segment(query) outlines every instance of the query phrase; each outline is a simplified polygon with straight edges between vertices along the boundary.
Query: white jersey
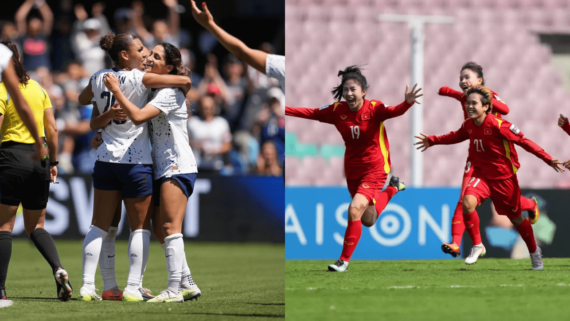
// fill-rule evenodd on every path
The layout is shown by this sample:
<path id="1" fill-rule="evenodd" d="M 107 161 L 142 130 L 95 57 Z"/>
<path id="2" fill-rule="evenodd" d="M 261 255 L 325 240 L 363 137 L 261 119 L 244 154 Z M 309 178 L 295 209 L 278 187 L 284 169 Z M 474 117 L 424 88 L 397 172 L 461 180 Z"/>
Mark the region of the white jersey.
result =
<path id="1" fill-rule="evenodd" d="M 266 59 L 266 75 L 270 77 L 278 79 L 282 89 L 285 93 L 285 56 L 277 55 L 273 55 L 269 54 Z"/>
<path id="2" fill-rule="evenodd" d="M 12 58 L 13 54 L 11 50 L 3 44 L 0 44 L 0 82 L 2 82 L 2 75 L 3 71 L 7 68 L 11 58 Z"/>
<path id="3" fill-rule="evenodd" d="M 170 177 L 174 175 L 181 174 L 197 173 L 197 163 L 189 143 L 189 138 L 187 128 L 187 122 L 188 118 L 185 97 L 182 91 L 176 88 L 164 88 L 157 90 L 153 90 L 149 97 L 149 104 L 157 108 L 161 111 L 160 115 L 152 119 L 150 123 L 151 138 L 153 147 L 152 154 L 154 165 L 154 179 L 158 179 L 162 177 Z"/>
<path id="4" fill-rule="evenodd" d="M 102 133 L 103 144 L 96 150 L 96 160 L 105 162 L 129 164 L 152 164 L 152 160 L 149 139 L 148 126 L 146 122 L 136 126 L 129 118 L 125 121 L 118 121 L 112 120 L 108 125 L 103 128 Z M 94 97 L 92 101 L 99 112 L 101 114 L 108 110 L 115 102 L 115 98 L 109 90 L 105 87 L 104 80 L 106 73 L 111 72 L 115 74 L 119 80 L 120 88 L 126 97 L 139 108 L 143 108 L 147 101 L 150 90 L 143 85 L 142 80 L 144 73 L 138 70 L 127 71 L 118 69 L 101 69 L 92 76 L 91 80 Z"/>

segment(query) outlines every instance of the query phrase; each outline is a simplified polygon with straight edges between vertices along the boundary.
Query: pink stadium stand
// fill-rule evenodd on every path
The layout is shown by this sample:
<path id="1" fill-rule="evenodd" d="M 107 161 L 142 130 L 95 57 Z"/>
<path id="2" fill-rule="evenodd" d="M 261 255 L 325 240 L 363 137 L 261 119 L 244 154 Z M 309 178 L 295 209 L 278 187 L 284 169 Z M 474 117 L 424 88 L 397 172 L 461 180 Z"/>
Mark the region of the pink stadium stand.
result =
<path id="1" fill-rule="evenodd" d="M 363 65 L 370 87 L 366 98 L 380 100 L 389 105 L 402 103 L 404 90 L 409 81 L 410 37 L 408 26 L 403 23 L 379 22 L 376 18 L 379 13 L 411 14 L 416 13 L 454 16 L 456 20 L 453 25 L 429 25 L 425 27 L 424 68 L 424 133 L 441 134 L 458 129 L 462 122 L 461 105 L 453 99 L 436 95 L 441 85 L 458 89 L 459 70 L 463 63 L 473 60 L 483 65 L 487 84 L 509 105 L 511 112 L 505 118 L 518 126 L 524 133 L 557 159 L 570 160 L 570 138 L 556 125 L 559 114 L 570 116 L 570 94 L 563 89 L 561 76 L 550 63 L 552 55 L 549 47 L 541 44 L 535 31 L 551 31 L 570 30 L 570 0 L 391 0 L 381 1 L 359 0 L 286 0 L 288 78 L 287 83 L 287 105 L 294 107 L 319 107 L 334 102 L 330 90 L 339 83 L 337 71 L 353 64 Z M 452 146 L 437 146 L 424 153 L 424 182 L 426 186 L 456 186 L 460 184 L 467 154 L 467 142 Z M 319 157 L 303 157 L 286 156 L 286 181 L 288 185 L 345 185 L 341 158 L 323 159 Z M 410 181 L 410 156 L 412 140 L 409 127 L 410 115 L 386 121 L 394 174 L 400 176 L 404 182 Z M 518 151 L 521 168 L 518 175 L 522 187 L 570 187 L 570 173 L 558 174 L 541 161 L 519 147 Z M 286 131 L 296 133 L 299 143 L 330 144 L 344 144 L 333 126 L 316 122 L 288 117 L 286 121 Z"/>

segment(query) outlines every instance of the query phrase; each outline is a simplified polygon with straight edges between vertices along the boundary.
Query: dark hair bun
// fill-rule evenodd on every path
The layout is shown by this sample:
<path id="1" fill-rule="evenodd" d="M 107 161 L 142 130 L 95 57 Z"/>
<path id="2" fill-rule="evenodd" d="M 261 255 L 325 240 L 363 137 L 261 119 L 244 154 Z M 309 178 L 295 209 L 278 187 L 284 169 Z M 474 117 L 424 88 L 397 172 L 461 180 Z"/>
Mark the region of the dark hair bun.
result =
<path id="1" fill-rule="evenodd" d="M 341 70 L 339 71 L 337 76 L 339 77 L 349 73 L 361 73 L 361 69 L 358 66 L 354 65 L 352 66 L 348 66 L 345 70 Z"/>
<path id="2" fill-rule="evenodd" d="M 107 52 L 112 48 L 115 35 L 111 32 L 109 32 L 109 33 L 101 38 L 99 43 L 100 43 L 101 50 L 102 49 Z"/>

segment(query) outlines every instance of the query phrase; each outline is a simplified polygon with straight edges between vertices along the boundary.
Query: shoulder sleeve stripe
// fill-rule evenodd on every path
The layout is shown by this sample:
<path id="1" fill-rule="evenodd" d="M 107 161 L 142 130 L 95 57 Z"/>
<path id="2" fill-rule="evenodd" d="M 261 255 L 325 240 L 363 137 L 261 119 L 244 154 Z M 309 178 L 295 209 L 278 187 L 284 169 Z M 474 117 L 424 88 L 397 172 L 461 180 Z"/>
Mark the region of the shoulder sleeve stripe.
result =
<path id="1" fill-rule="evenodd" d="M 498 122 L 498 127 L 500 130 L 503 121 L 498 119 L 494 119 Z"/>

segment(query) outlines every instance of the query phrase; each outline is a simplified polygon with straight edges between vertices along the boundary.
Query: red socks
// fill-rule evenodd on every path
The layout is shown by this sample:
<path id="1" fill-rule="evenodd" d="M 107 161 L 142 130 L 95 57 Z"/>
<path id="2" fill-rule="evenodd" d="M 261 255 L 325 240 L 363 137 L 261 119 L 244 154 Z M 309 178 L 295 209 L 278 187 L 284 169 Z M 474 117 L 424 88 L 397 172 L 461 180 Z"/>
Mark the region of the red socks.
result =
<path id="1" fill-rule="evenodd" d="M 462 201 L 459 201 L 455 209 L 454 216 L 453 214 L 452 221 L 451 232 L 452 236 L 452 240 L 455 244 L 460 245 L 461 245 L 462 237 L 464 233 L 465 229 L 463 214 Z"/>
<path id="2" fill-rule="evenodd" d="M 362 233 L 362 224 L 360 219 L 356 221 L 348 221 L 348 223 L 345 234 L 343 248 L 342 253 L 340 259 L 346 262 L 349 261 L 358 243 Z"/>
<path id="3" fill-rule="evenodd" d="M 536 203 L 531 199 L 521 196 L 520 199 L 520 203 L 521 211 L 533 211 L 535 207 Z"/>
<path id="4" fill-rule="evenodd" d="M 537 249 L 536 241 L 535 240 L 533 230 L 530 222 L 526 219 L 524 219 L 523 223 L 520 225 L 515 227 L 518 231 L 520 235 L 525 242 L 527 246 L 530 253 L 534 253 Z"/>
<path id="5" fill-rule="evenodd" d="M 376 203 L 374 205 L 377 212 L 377 216 L 379 216 L 385 208 L 391 199 L 398 191 L 396 187 L 392 186 L 388 186 L 385 190 L 375 196 Z"/>
<path id="6" fill-rule="evenodd" d="M 482 243 L 481 238 L 479 227 L 479 218 L 476 210 L 471 213 L 467 214 L 464 213 L 463 218 L 464 218 L 465 228 L 467 231 L 473 243 L 473 245 L 478 245 Z"/>

